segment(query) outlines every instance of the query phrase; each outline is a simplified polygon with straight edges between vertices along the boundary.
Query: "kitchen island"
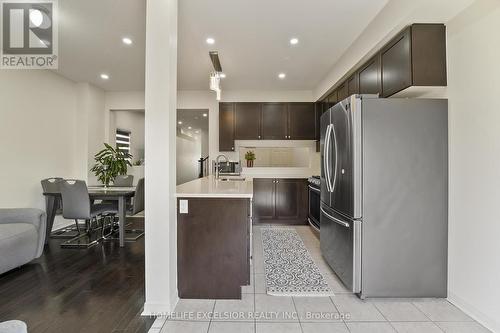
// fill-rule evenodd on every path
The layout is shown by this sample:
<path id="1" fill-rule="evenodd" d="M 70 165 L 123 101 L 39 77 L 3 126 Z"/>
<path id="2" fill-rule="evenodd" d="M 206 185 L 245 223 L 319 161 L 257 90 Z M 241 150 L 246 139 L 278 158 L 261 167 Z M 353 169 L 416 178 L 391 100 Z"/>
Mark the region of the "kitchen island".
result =
<path id="1" fill-rule="evenodd" d="M 176 192 L 177 200 L 178 266 L 178 289 L 180 298 L 211 299 L 241 299 L 241 287 L 250 284 L 250 274 L 253 183 L 252 179 L 235 178 L 227 180 L 216 180 L 214 176 L 208 176 L 177 186 Z"/>

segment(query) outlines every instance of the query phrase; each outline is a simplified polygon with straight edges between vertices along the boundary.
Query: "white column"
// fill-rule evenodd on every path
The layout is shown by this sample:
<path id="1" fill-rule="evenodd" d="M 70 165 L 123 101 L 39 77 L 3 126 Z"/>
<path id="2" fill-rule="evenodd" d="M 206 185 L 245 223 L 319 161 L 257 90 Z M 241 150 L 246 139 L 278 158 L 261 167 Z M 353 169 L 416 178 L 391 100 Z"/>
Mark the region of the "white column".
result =
<path id="1" fill-rule="evenodd" d="M 177 0 L 147 0 L 146 41 L 146 74 L 145 97 L 145 208 L 145 261 L 146 299 L 143 315 L 172 311 L 178 299 L 177 292 L 176 210 L 175 187 L 176 146 L 175 142 L 176 128 L 177 60 Z"/>

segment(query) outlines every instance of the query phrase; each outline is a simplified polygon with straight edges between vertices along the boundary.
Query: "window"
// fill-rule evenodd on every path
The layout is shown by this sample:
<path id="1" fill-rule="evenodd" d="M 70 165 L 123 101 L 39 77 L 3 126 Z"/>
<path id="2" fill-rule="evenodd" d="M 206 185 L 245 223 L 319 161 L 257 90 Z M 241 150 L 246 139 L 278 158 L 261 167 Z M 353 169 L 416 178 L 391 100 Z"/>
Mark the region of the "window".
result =
<path id="1" fill-rule="evenodd" d="M 121 151 L 126 153 L 130 153 L 131 136 L 131 132 L 123 130 L 117 129 L 116 132 L 116 145 L 117 149 Z"/>

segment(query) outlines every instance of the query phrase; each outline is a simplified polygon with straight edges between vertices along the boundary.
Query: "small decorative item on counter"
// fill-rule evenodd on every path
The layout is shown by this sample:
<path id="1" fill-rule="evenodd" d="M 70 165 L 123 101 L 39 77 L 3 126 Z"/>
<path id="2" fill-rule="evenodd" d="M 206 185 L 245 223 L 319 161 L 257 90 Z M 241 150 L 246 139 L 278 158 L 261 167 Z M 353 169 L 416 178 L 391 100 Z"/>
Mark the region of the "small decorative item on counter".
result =
<path id="1" fill-rule="evenodd" d="M 255 154 L 253 151 L 247 151 L 245 155 L 245 159 L 247 162 L 247 167 L 253 167 L 254 161 L 256 159 Z"/>

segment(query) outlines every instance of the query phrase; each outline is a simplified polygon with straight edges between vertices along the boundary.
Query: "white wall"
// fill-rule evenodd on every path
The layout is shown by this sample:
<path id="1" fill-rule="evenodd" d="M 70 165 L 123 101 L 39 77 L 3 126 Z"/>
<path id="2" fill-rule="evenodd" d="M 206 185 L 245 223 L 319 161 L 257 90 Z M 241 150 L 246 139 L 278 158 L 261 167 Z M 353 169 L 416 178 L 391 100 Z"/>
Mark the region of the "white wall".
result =
<path id="1" fill-rule="evenodd" d="M 202 155 L 202 143 L 201 138 L 196 139 L 181 135 L 178 135 L 176 139 L 176 171 L 177 169 L 176 177 L 176 184 L 178 185 L 198 178 L 199 172 L 198 161 Z"/>
<path id="2" fill-rule="evenodd" d="M 113 142 L 115 133 L 114 132 L 115 127 L 114 126 L 112 117 L 113 113 L 110 111 L 117 110 L 145 110 L 145 95 L 144 91 L 128 91 L 124 92 L 105 92 L 105 111 L 104 115 L 105 137 L 108 143 Z"/>
<path id="3" fill-rule="evenodd" d="M 91 181 L 88 170 L 92 164 L 93 155 L 104 139 L 103 113 L 104 107 L 104 95 L 103 91 L 89 84 L 77 84 L 50 71 L 34 70 L 12 70 L 0 72 L 0 154 L 3 163 L 0 169 L 0 182 L 3 186 L 0 196 L 0 207 L 35 207 L 45 210 L 40 181 L 45 178 L 54 177 L 77 178 Z M 55 220 L 54 229 L 70 222 L 59 217 Z"/>
<path id="4" fill-rule="evenodd" d="M 74 177 L 78 175 L 76 165 L 80 163 L 75 152 L 75 138 L 77 103 L 76 87 L 74 83 L 48 71 L 2 70 L 0 76 L 0 154 L 1 158 L 0 171 L 0 183 L 2 187 L 0 194 L 0 207 L 6 208 L 19 207 L 35 207 L 45 210 L 44 200 L 40 183 L 42 179 L 56 176 L 65 177 Z"/>
<path id="5" fill-rule="evenodd" d="M 96 153 L 104 148 L 105 136 L 104 114 L 105 96 L 104 91 L 88 83 L 79 83 L 76 85 L 77 93 L 77 104 L 76 127 L 76 139 L 77 141 L 75 149 L 76 153 L 79 154 L 79 160 L 81 164 L 78 165 L 78 172 L 85 176 L 80 177 L 84 179 L 91 185 L 98 184 L 97 178 L 90 171 L 95 162 L 93 157 Z"/>
<path id="6" fill-rule="evenodd" d="M 477 0 L 473 5 L 447 24 L 448 36 L 448 74 L 449 122 L 450 149 L 449 154 L 450 169 L 449 208 L 449 299 L 492 330 L 500 333 L 500 258 L 500 221 L 496 213 L 500 200 L 500 40 L 498 36 L 500 29 L 500 2 L 493 0 Z"/>
<path id="7" fill-rule="evenodd" d="M 137 111 L 111 111 L 113 122 L 112 120 L 114 131 L 116 133 L 116 129 L 120 129 L 128 131 L 131 133 L 131 148 L 130 152 L 133 156 L 133 162 L 144 158 L 145 146 L 145 132 L 144 128 L 145 124 L 145 116 L 143 111 Z"/>

